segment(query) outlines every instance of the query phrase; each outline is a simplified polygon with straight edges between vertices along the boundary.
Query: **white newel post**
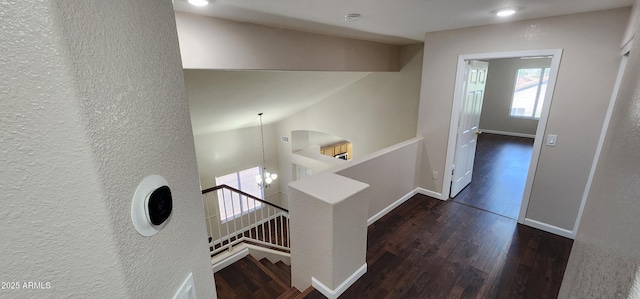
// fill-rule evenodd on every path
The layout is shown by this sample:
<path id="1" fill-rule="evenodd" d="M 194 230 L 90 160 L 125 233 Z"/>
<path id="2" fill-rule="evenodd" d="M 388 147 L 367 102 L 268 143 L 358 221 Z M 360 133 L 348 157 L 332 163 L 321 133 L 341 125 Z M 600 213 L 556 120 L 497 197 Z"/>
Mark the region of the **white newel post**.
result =
<path id="1" fill-rule="evenodd" d="M 291 231 L 291 261 L 293 286 L 302 291 L 312 285 L 329 298 L 336 298 L 366 272 L 367 221 L 369 204 L 365 197 L 360 196 L 361 191 L 369 187 L 367 184 L 332 173 L 322 173 L 289 183 L 289 200 Z"/>

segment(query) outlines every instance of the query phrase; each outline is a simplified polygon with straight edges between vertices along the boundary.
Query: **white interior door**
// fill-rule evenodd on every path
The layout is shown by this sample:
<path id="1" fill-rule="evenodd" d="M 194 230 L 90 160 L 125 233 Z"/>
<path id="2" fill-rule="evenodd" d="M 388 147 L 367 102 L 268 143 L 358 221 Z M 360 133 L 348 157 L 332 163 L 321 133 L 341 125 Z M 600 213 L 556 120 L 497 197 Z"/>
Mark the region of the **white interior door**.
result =
<path id="1" fill-rule="evenodd" d="M 464 97 L 461 105 L 456 147 L 451 190 L 451 198 L 455 197 L 459 192 L 471 182 L 474 162 L 477 138 L 477 134 L 479 134 L 479 123 L 489 63 L 480 61 L 469 61 L 467 65 L 465 88 Z"/>

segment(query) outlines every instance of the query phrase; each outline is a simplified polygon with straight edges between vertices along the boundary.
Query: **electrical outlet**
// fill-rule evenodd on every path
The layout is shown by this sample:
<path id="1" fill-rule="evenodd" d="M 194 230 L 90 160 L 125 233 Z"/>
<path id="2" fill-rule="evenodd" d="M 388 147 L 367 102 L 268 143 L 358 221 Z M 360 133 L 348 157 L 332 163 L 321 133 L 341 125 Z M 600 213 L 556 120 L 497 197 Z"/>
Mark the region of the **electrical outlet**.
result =
<path id="1" fill-rule="evenodd" d="M 175 293 L 174 299 L 196 299 L 195 289 L 194 284 L 192 273 L 189 273 L 189 274 L 186 280 L 185 280 L 180 288 L 176 294 Z"/>
<path id="2" fill-rule="evenodd" d="M 432 174 L 432 178 L 433 180 L 437 180 L 438 178 L 438 171 L 433 171 Z"/>

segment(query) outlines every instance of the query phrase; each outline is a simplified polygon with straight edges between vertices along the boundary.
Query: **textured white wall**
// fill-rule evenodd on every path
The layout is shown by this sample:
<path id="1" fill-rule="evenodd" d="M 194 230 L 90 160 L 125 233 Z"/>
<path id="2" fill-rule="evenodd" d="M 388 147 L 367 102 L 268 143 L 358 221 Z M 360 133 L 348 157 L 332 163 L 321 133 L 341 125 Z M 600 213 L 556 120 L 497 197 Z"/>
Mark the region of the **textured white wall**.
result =
<path id="1" fill-rule="evenodd" d="M 2 70 L 2 128 L 0 149 L 4 165 L 10 165 L 1 175 L 3 195 L 2 228 L 3 251 L 1 281 L 16 280 L 51 281 L 50 293 L 32 293 L 37 297 L 126 298 L 165 298 L 173 296 L 189 272 L 193 272 L 198 297 L 209 298 L 216 296 L 209 258 L 194 148 L 171 1 L 39 1 L 3 3 L 2 35 L 3 47 Z M 167 226 L 153 238 L 142 237 L 134 230 L 130 217 L 131 198 L 139 182 L 149 174 L 163 175 L 170 184 L 174 198 L 174 210 Z M 9 294 L 12 298 L 24 296 L 27 292 Z"/>
<path id="2" fill-rule="evenodd" d="M 82 101 L 77 95 L 65 49 L 61 44 L 60 19 L 48 1 L 1 1 L 0 6 L 3 15 L 0 21 L 0 97 L 0 199 L 2 205 L 0 212 L 0 282 L 49 282 L 50 290 L 0 290 L 0 298 L 124 298 L 132 296 L 126 286 L 110 216 L 105 203 L 106 198 L 100 185 L 92 152 L 83 117 Z"/>
<path id="3" fill-rule="evenodd" d="M 535 135 L 537 129 L 538 121 L 533 119 L 514 118 L 509 116 L 517 70 L 521 68 L 532 68 L 549 67 L 551 60 L 546 58 L 540 59 L 501 59 L 491 60 L 489 64 L 486 86 L 480 121 L 480 128 L 500 131 Z"/>
<path id="4" fill-rule="evenodd" d="M 209 17 L 177 12 L 176 17 L 184 68 L 189 69 L 245 69 L 254 70 L 258 69 L 283 70 L 382 71 L 397 71 L 400 67 L 399 53 L 401 47 L 393 45 L 303 32 L 229 21 Z"/>
<path id="5" fill-rule="evenodd" d="M 65 38 L 79 96 L 82 100 L 87 133 L 97 166 L 96 170 L 107 211 L 110 215 L 116 243 L 127 288 L 134 297 L 161 298 L 173 295 L 189 272 L 193 272 L 198 296 L 205 298 L 213 297 L 215 292 L 210 262 L 194 147 L 172 4 L 168 1 L 59 1 Z M 166 178 L 170 185 L 174 199 L 174 210 L 167 226 L 158 234 L 150 238 L 141 237 L 131 225 L 130 212 L 131 197 L 138 183 L 149 174 L 158 174 Z"/>
<path id="6" fill-rule="evenodd" d="M 422 89 L 419 112 L 418 135 L 425 137 L 425 150 L 423 154 L 421 187 L 438 192 L 442 192 L 442 178 L 433 181 L 430 175 L 434 170 L 444 173 L 457 59 L 462 54 L 560 48 L 564 49 L 553 100 L 546 129 L 547 133 L 559 135 L 557 147 L 543 147 L 540 157 L 526 217 L 567 230 L 572 230 L 579 208 L 598 139 L 598 133 L 602 125 L 620 61 L 619 45 L 629 13 L 629 8 L 612 10 L 460 29 L 426 34 L 422 80 Z"/>
<path id="7" fill-rule="evenodd" d="M 638 148 L 640 144 L 640 54 L 637 50 L 639 26 L 632 21 L 630 31 L 636 33 L 634 41 L 636 45 L 630 54 L 602 150 L 576 239 L 574 243 L 559 295 L 560 298 L 638 298 L 629 295 L 629 290 L 640 266 L 640 239 L 638 235 L 640 228 L 640 171 L 640 152 Z M 640 1 L 636 1 L 636 5 L 640 5 Z"/>

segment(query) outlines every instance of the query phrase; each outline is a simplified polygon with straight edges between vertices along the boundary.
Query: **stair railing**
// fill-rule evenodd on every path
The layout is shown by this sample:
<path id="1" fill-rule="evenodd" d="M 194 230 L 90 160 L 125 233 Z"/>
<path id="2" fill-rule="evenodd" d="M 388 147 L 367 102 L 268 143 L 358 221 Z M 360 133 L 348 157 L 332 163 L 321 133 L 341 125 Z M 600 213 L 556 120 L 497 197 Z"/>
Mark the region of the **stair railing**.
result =
<path id="1" fill-rule="evenodd" d="M 289 253 L 290 249 L 289 235 L 289 215 L 288 210 L 227 185 L 219 185 L 202 191 L 211 256 L 217 255 L 225 251 L 232 251 L 234 247 L 244 242 L 264 247 Z"/>

